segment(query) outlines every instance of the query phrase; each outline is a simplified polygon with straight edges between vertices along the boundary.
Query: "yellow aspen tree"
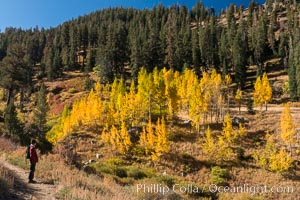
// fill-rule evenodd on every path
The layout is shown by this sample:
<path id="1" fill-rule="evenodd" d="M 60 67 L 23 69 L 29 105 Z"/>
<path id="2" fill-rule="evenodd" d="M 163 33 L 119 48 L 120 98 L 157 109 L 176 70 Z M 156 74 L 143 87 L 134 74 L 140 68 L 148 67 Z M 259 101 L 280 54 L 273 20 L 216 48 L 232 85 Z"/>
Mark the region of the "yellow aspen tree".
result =
<path id="1" fill-rule="evenodd" d="M 166 88 L 166 83 L 164 77 L 164 70 L 159 71 L 157 68 L 158 67 L 155 67 L 152 73 L 153 75 L 153 89 L 152 96 L 154 104 L 155 105 L 157 106 L 159 111 L 160 115 L 162 115 L 162 110 L 165 105 L 166 105 L 166 96 L 165 92 Z"/>
<path id="2" fill-rule="evenodd" d="M 87 97 L 85 97 L 81 99 L 79 103 L 79 108 L 81 115 L 78 119 L 79 123 L 79 125 L 86 125 L 88 124 L 87 117 L 87 108 L 88 110 L 87 103 Z"/>
<path id="3" fill-rule="evenodd" d="M 100 97 L 96 96 L 95 101 L 94 99 L 93 109 L 95 114 L 94 118 L 95 122 L 95 124 L 99 126 L 103 126 L 104 124 L 104 114 L 105 110 L 104 103 L 101 99 Z"/>
<path id="4" fill-rule="evenodd" d="M 264 102 L 263 93 L 263 87 L 262 82 L 260 77 L 258 76 L 255 83 L 254 88 L 253 99 L 254 97 L 254 104 L 255 106 L 259 106 L 261 107 Z"/>
<path id="5" fill-rule="evenodd" d="M 218 123 L 220 119 L 223 119 L 224 113 L 224 99 L 222 94 L 219 94 L 218 98 L 218 102 L 217 102 L 219 110 L 218 111 L 217 117 L 217 121 Z"/>
<path id="6" fill-rule="evenodd" d="M 63 124 L 62 125 L 62 131 L 63 135 L 59 135 L 61 136 L 58 138 L 63 138 L 69 134 L 73 131 L 73 128 L 71 122 L 71 118 L 69 115 L 65 120 Z"/>
<path id="7" fill-rule="evenodd" d="M 295 125 L 290 111 L 290 107 L 289 103 L 288 103 L 284 105 L 284 108 L 281 115 L 280 125 L 281 129 L 281 137 L 285 143 L 289 145 L 291 156 L 292 154 L 292 144 L 296 143 L 295 142 L 295 133 L 296 133 L 295 129 Z"/>
<path id="8" fill-rule="evenodd" d="M 186 96 L 186 86 L 187 88 L 186 82 L 184 78 L 184 73 L 186 73 L 186 69 L 183 73 L 183 75 L 178 75 L 178 76 L 175 81 L 176 81 L 176 87 L 178 91 L 179 101 L 179 105 L 178 103 L 179 109 L 180 111 L 186 113 L 188 112 L 188 98 Z"/>
<path id="9" fill-rule="evenodd" d="M 156 142 L 156 138 L 155 131 L 154 133 L 152 122 L 150 118 L 148 121 L 148 123 L 146 128 L 147 132 L 147 135 L 148 145 L 152 152 L 153 149 L 153 145 L 154 146 Z"/>
<path id="10" fill-rule="evenodd" d="M 238 137 L 245 137 L 247 135 L 247 131 L 245 127 L 240 123 L 239 126 L 238 133 L 239 133 Z"/>
<path id="11" fill-rule="evenodd" d="M 146 127 L 143 127 L 143 131 L 141 135 L 139 140 L 139 144 L 143 147 L 145 151 L 145 155 L 148 156 L 148 155 L 152 155 L 154 145 L 156 144 L 156 136 L 153 129 L 151 119 L 149 119 Z"/>
<path id="12" fill-rule="evenodd" d="M 239 111 L 239 115 L 241 113 L 241 109 L 242 95 L 242 91 L 243 90 L 239 89 L 236 91 L 235 100 L 238 105 Z"/>
<path id="13" fill-rule="evenodd" d="M 111 86 L 111 90 L 109 94 L 110 94 L 110 100 L 109 98 L 110 102 L 111 102 L 115 103 L 117 99 L 118 93 L 118 84 L 119 86 L 117 78 L 115 78 L 114 81 Z"/>
<path id="14" fill-rule="evenodd" d="M 275 141 L 274 135 L 270 135 L 268 132 L 266 135 L 266 145 L 263 151 L 256 155 L 255 156 L 254 158 L 259 161 L 259 165 L 263 167 L 268 168 L 269 162 L 270 159 L 269 159 L 272 154 L 276 153 L 277 150 L 276 149 L 274 141 Z"/>
<path id="15" fill-rule="evenodd" d="M 97 105 L 97 98 L 96 94 L 92 88 L 87 98 L 86 107 L 86 123 L 90 125 L 94 124 L 95 122 L 96 116 L 98 116 L 97 110 L 98 112 Z"/>
<path id="16" fill-rule="evenodd" d="M 70 126 L 74 127 L 78 127 L 79 125 L 79 118 L 80 118 L 82 114 L 82 110 L 79 110 L 79 108 L 80 100 L 74 102 L 71 110 L 69 116 L 71 118 L 70 122 L 71 124 Z"/>
<path id="17" fill-rule="evenodd" d="M 267 103 L 271 101 L 272 99 L 272 86 L 271 88 L 270 83 L 266 73 L 264 73 L 262 79 L 262 91 L 260 92 L 263 92 L 263 99 L 265 104 L 266 110 L 267 112 Z"/>
<path id="18" fill-rule="evenodd" d="M 120 145 L 120 139 L 119 134 L 117 128 L 113 125 L 110 130 L 109 144 L 110 143 L 113 151 L 114 150 L 118 150 L 118 149 Z"/>
<path id="19" fill-rule="evenodd" d="M 207 109 L 206 98 L 205 98 L 200 84 L 198 84 L 194 86 L 194 90 L 192 92 L 191 96 L 189 100 L 189 117 L 193 120 L 192 125 L 195 126 L 195 127 L 198 132 L 200 132 L 200 125 L 205 122 L 205 116 L 204 112 L 208 110 Z"/>
<path id="20" fill-rule="evenodd" d="M 202 122 L 204 125 L 207 121 L 208 113 L 210 113 L 211 119 L 212 122 L 213 118 L 213 112 L 215 112 L 215 120 L 217 120 L 217 116 L 218 116 L 217 112 L 218 108 L 214 105 L 217 105 L 219 100 L 219 94 L 221 94 L 220 90 L 221 88 L 221 76 L 214 71 L 213 71 L 211 75 L 203 71 L 202 78 L 198 84 L 193 85 L 193 90 L 191 91 L 191 95 L 189 99 L 189 115 L 193 120 L 193 124 L 197 127 L 195 128 L 199 131 L 201 120 L 202 118 Z"/>
<path id="21" fill-rule="evenodd" d="M 48 132 L 47 132 L 46 136 L 47 140 L 53 144 L 55 144 L 67 134 L 68 134 L 71 128 L 69 117 L 70 113 L 70 111 L 67 105 L 65 105 L 62 113 L 60 121 L 57 125 L 53 126 L 51 130 Z"/>
<path id="22" fill-rule="evenodd" d="M 125 122 L 122 122 L 120 133 L 119 136 L 120 134 L 120 138 L 119 151 L 120 153 L 125 154 L 129 151 L 132 145 L 132 142 L 131 142 L 129 134 L 127 130 Z"/>
<path id="23" fill-rule="evenodd" d="M 227 112 L 229 109 L 229 105 L 230 101 L 231 93 L 230 85 L 232 84 L 232 80 L 230 75 L 228 75 L 230 74 L 226 75 L 223 82 L 225 90 L 225 93 L 227 97 Z"/>
<path id="24" fill-rule="evenodd" d="M 126 93 L 126 87 L 125 82 L 123 78 L 121 78 L 118 84 L 117 93 L 117 94 L 121 94 L 123 97 Z"/>
<path id="25" fill-rule="evenodd" d="M 69 116 L 70 112 L 70 111 L 67 105 L 65 105 L 62 113 L 61 120 L 60 119 L 61 123 L 64 123 L 65 119 Z"/>
<path id="26" fill-rule="evenodd" d="M 216 152 L 217 144 L 216 146 L 215 141 L 213 137 L 212 136 L 210 127 L 208 126 L 207 130 L 206 131 L 206 135 L 205 140 L 202 146 L 203 152 L 207 155 L 209 156 L 207 157 L 214 159 L 214 157 Z"/>
<path id="27" fill-rule="evenodd" d="M 140 118 L 146 119 L 148 113 L 148 119 L 151 118 L 151 109 L 152 100 L 151 102 L 153 90 L 153 79 L 152 74 L 148 74 L 144 68 L 142 68 L 139 73 L 138 78 L 138 88 L 137 97 L 139 105 L 139 110 Z"/>
<path id="28" fill-rule="evenodd" d="M 97 82 L 94 84 L 94 88 L 95 92 L 100 99 L 102 95 L 103 86 L 99 83 L 101 82 Z"/>
<path id="29" fill-rule="evenodd" d="M 110 145 L 110 140 L 111 136 L 110 135 L 108 132 L 108 124 L 106 123 L 105 127 L 103 129 L 101 134 L 101 138 L 105 143 L 109 143 Z"/>
<path id="30" fill-rule="evenodd" d="M 169 144 L 167 130 L 165 123 L 165 121 L 163 117 L 161 121 L 159 118 L 158 118 L 156 126 L 156 131 L 157 139 L 156 144 L 154 148 L 155 154 L 156 152 L 157 157 L 159 157 L 164 153 L 168 152 L 169 150 Z"/>
<path id="31" fill-rule="evenodd" d="M 207 118 L 210 111 L 212 111 L 211 107 L 212 103 L 211 101 L 212 99 L 213 94 L 212 93 L 213 84 L 210 78 L 215 76 L 215 70 L 213 70 L 211 77 L 207 72 L 204 72 L 202 73 L 202 77 L 200 81 L 200 85 L 201 93 L 203 94 L 204 98 L 202 102 L 201 111 L 203 112 L 204 118 L 204 123 L 208 122 L 207 121 Z M 211 114 L 211 121 L 212 119 L 212 112 Z"/>
<path id="32" fill-rule="evenodd" d="M 116 121 L 117 110 L 116 107 L 116 103 L 118 99 L 118 82 L 116 78 L 115 77 L 113 84 L 111 86 L 111 90 L 109 94 L 109 101 L 107 110 L 106 114 L 107 118 L 107 121 L 109 125 L 114 125 Z"/>
<path id="33" fill-rule="evenodd" d="M 178 109 L 178 105 L 179 97 L 176 83 L 176 79 L 175 74 L 178 76 L 178 73 L 173 73 L 175 72 L 172 70 L 167 70 L 169 71 L 164 71 L 164 74 L 163 74 L 165 82 L 165 93 L 167 101 L 168 109 L 168 115 L 169 115 L 171 119 L 177 114 Z"/>
<path id="34" fill-rule="evenodd" d="M 211 94 L 209 102 L 210 102 L 210 106 L 211 121 L 212 123 L 213 118 L 215 122 L 218 122 L 219 116 L 219 110 L 221 109 L 219 106 L 219 96 L 222 95 L 221 89 L 222 84 L 222 80 L 221 75 L 216 72 L 216 70 L 213 70 L 210 77 L 210 85 L 212 86 L 209 93 Z"/>
<path id="35" fill-rule="evenodd" d="M 125 96 L 124 96 L 120 93 L 119 92 L 117 99 L 116 104 L 115 102 L 115 107 L 114 120 L 116 124 L 121 125 L 122 121 L 125 121 L 126 119 L 126 112 L 127 112 L 126 108 L 126 104 L 125 100 L 126 102 Z"/>
<path id="36" fill-rule="evenodd" d="M 235 130 L 233 129 L 231 117 L 230 116 L 228 112 L 225 116 L 224 120 L 223 125 L 222 135 L 226 141 L 227 142 L 231 144 L 232 143 L 236 141 L 234 140 L 236 140 L 238 136 Z"/>
<path id="37" fill-rule="evenodd" d="M 278 150 L 275 145 L 274 140 L 274 136 L 267 134 L 266 137 L 267 142 L 265 147 L 263 151 L 255 154 L 253 156 L 260 166 L 267 168 L 274 172 L 281 173 L 286 171 L 292 167 L 293 161 L 292 157 L 283 149 Z"/>
<path id="38" fill-rule="evenodd" d="M 143 130 L 140 136 L 139 140 L 139 144 L 144 148 L 146 156 L 149 154 L 149 149 L 150 151 L 149 144 L 147 136 L 146 128 L 144 127 L 143 126 Z"/>
<path id="39" fill-rule="evenodd" d="M 234 153 L 227 140 L 228 139 L 223 136 L 219 136 L 221 137 L 218 137 L 217 148 L 215 158 L 216 156 L 216 161 L 227 161 L 231 160 L 234 156 Z"/>
<path id="40" fill-rule="evenodd" d="M 132 79 L 129 92 L 126 95 L 126 104 L 128 115 L 128 120 L 130 125 L 133 126 L 137 126 L 141 119 L 139 119 L 137 113 L 138 109 L 137 108 L 139 105 L 137 103 L 136 95 L 135 90 L 135 85 L 133 80 Z"/>
<path id="41" fill-rule="evenodd" d="M 256 106 L 260 106 L 262 110 L 262 106 L 265 102 L 266 109 L 267 111 L 267 104 L 272 98 L 272 89 L 271 87 L 266 73 L 264 73 L 262 79 L 259 77 L 257 77 L 257 79 L 255 83 L 254 88 L 255 90 L 253 95 L 254 99 L 254 105 Z"/>
<path id="42" fill-rule="evenodd" d="M 270 170 L 275 172 L 280 173 L 287 171 L 292 167 L 293 160 L 289 154 L 283 149 L 278 150 L 280 151 L 276 151 L 272 153 L 269 157 L 269 166 Z"/>
<path id="43" fill-rule="evenodd" d="M 179 86 L 178 92 L 180 100 L 180 106 L 183 111 L 188 114 L 189 114 L 190 102 L 190 98 L 193 96 L 196 85 L 198 85 L 198 79 L 196 75 L 192 70 L 186 69 L 185 68 L 183 75 L 182 75 L 178 84 Z"/>
<path id="44" fill-rule="evenodd" d="M 187 88 L 189 87 L 188 82 L 186 77 L 189 71 L 188 69 L 185 69 L 183 73 L 184 74 L 180 76 L 180 78 L 177 83 L 178 92 L 180 100 L 180 108 L 184 113 L 188 113 L 188 102 L 189 98 L 187 97 L 189 89 Z"/>
<path id="45" fill-rule="evenodd" d="M 100 98 L 104 100 L 104 101 L 108 101 L 110 97 L 111 85 L 109 84 L 105 84 L 102 88 L 102 89 L 101 93 L 100 93 L 96 93 L 100 95 Z M 97 90 L 95 91 L 97 92 Z"/>

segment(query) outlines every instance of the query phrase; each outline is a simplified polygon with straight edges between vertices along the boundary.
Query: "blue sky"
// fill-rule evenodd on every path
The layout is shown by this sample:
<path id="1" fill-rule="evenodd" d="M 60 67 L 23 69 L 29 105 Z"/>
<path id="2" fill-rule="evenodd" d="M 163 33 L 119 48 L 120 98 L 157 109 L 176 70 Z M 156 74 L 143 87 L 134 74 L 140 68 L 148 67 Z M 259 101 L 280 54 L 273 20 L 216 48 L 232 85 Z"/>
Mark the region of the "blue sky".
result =
<path id="1" fill-rule="evenodd" d="M 4 31 L 5 27 L 20 27 L 25 29 L 37 26 L 47 28 L 56 26 L 68 20 L 104 8 L 121 6 L 124 7 L 132 7 L 140 9 L 147 8 L 151 8 L 161 2 L 163 5 L 167 6 L 178 3 L 183 4 L 191 8 L 198 0 L 2 0 L 0 6 L 0 30 Z M 225 8 L 232 2 L 238 5 L 244 4 L 246 8 L 251 0 L 202 0 L 205 6 L 214 7 L 217 11 L 222 8 Z M 264 0 L 255 0 L 263 4 Z"/>

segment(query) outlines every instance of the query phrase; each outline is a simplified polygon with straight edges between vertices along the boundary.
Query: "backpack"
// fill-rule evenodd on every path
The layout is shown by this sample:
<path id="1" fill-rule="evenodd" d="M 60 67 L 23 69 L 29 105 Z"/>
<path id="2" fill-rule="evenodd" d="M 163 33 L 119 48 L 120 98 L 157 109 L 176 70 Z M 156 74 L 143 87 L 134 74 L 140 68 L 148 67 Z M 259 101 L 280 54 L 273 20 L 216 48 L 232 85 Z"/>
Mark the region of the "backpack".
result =
<path id="1" fill-rule="evenodd" d="M 30 159 L 30 145 L 28 145 L 26 149 L 26 159 Z"/>

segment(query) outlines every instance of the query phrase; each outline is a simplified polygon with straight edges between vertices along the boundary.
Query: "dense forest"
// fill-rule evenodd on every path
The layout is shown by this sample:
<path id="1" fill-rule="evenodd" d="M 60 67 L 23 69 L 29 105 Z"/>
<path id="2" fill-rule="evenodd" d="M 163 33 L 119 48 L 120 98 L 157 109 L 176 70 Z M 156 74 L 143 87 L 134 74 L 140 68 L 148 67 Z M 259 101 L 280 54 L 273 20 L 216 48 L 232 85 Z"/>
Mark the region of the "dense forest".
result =
<path id="1" fill-rule="evenodd" d="M 57 27 L 45 30 L 37 28 L 26 30 L 11 28 L 7 28 L 0 36 L 1 86 L 9 91 L 8 103 L 13 95 L 13 90 L 21 90 L 26 93 L 31 86 L 33 77 L 41 78 L 46 77 L 51 80 L 61 76 L 64 71 L 77 70 L 88 72 L 95 70 L 99 71 L 102 82 L 112 82 L 115 77 L 124 77 L 128 71 L 126 67 L 130 68 L 131 75 L 135 80 L 141 67 L 145 67 L 149 73 L 157 66 L 160 70 L 164 67 L 180 71 L 186 68 L 193 69 L 198 76 L 203 71 L 213 68 L 224 75 L 231 74 L 239 87 L 243 88 L 245 83 L 247 66 L 257 64 L 257 74 L 261 75 L 267 65 L 263 64 L 269 57 L 282 57 L 282 66 L 289 69 L 290 90 L 292 99 L 296 100 L 300 97 L 299 58 L 299 8 L 297 4 L 293 4 L 286 1 L 268 0 L 263 6 L 252 1 L 245 10 L 244 6 L 237 7 L 231 4 L 227 9 L 216 14 L 215 9 L 206 8 L 200 1 L 189 11 L 187 7 L 177 5 L 166 7 L 159 5 L 149 10 L 138 10 L 130 8 L 111 8 L 98 11 L 64 23 Z"/>

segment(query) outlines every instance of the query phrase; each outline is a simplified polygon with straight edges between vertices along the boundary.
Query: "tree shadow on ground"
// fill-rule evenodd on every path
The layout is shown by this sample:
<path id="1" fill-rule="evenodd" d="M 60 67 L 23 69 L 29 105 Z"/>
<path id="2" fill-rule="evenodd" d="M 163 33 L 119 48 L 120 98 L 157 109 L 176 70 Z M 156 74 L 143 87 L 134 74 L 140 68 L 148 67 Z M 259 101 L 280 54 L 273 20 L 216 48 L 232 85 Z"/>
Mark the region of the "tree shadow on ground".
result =
<path id="1" fill-rule="evenodd" d="M 163 163 L 163 165 L 171 169 L 173 169 L 179 172 L 190 173 L 192 173 L 200 170 L 203 168 L 209 168 L 212 166 L 211 163 L 210 163 L 206 161 L 201 161 L 197 159 L 191 155 L 185 153 L 171 152 L 163 156 L 164 160 L 168 162 Z"/>
<path id="2" fill-rule="evenodd" d="M 10 190 L 3 192 L 5 193 L 0 193 L 0 200 L 18 200 L 31 199 L 33 194 L 38 192 L 37 189 L 35 189 L 28 184 L 23 181 L 14 171 L 8 170 L 11 177 L 12 176 L 14 180 L 13 188 L 9 189 Z"/>

